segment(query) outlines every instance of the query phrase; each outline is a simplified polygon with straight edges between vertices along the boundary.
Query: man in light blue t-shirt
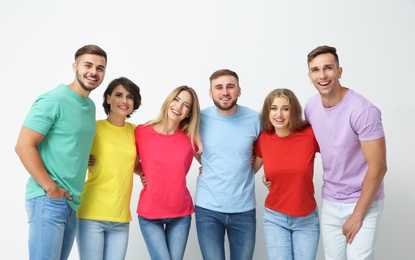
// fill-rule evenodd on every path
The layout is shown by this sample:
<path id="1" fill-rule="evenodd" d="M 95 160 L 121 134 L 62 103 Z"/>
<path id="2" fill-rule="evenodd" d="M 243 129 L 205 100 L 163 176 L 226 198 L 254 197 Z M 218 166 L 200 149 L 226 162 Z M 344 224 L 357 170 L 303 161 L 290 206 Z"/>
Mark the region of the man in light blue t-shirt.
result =
<path id="1" fill-rule="evenodd" d="M 252 259 L 255 245 L 256 221 L 256 203 L 254 185 L 254 173 L 251 160 L 253 152 L 253 145 L 261 131 L 259 113 L 236 103 L 241 93 L 238 75 L 233 71 L 225 69 L 214 72 L 210 78 L 210 85 L 209 94 L 215 105 L 201 111 L 201 117 L 200 130 L 203 147 L 203 153 L 195 158 L 201 163 L 203 169 L 198 178 L 195 199 L 195 206 L 196 225 L 199 244 L 204 260 L 216 260 L 225 259 L 224 236 L 227 232 L 231 259 L 239 260 Z"/>
<path id="2" fill-rule="evenodd" d="M 17 142 L 15 150 L 30 176 L 26 186 L 26 208 L 29 226 L 29 249 L 30 259 L 67 259 L 71 251 L 75 236 L 76 228 L 76 211 L 80 203 L 80 197 L 85 179 L 89 156 L 95 132 L 95 104 L 89 97 L 90 92 L 99 86 L 104 79 L 107 60 L 106 52 L 96 45 L 87 45 L 80 48 L 75 54 L 75 61 L 72 66 L 75 73 L 75 80 L 69 85 L 61 84 L 57 87 L 39 96 L 33 104 L 24 121 Z"/>

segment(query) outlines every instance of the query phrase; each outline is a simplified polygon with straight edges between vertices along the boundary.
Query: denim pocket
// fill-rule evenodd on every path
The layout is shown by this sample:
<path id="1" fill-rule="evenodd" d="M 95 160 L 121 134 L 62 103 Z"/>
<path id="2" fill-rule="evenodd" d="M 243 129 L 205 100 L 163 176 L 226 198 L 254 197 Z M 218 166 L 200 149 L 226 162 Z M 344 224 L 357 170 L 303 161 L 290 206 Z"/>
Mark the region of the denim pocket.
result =
<path id="1" fill-rule="evenodd" d="M 65 197 L 61 198 L 51 198 L 47 196 L 45 196 L 43 208 L 43 214 L 44 218 L 59 219 L 63 221 L 66 221 L 69 211 L 66 199 Z"/>
<path id="2" fill-rule="evenodd" d="M 25 207 L 27 215 L 27 218 L 29 222 L 33 219 L 35 211 L 36 203 L 37 198 L 31 198 L 33 199 L 26 200 L 25 203 Z"/>

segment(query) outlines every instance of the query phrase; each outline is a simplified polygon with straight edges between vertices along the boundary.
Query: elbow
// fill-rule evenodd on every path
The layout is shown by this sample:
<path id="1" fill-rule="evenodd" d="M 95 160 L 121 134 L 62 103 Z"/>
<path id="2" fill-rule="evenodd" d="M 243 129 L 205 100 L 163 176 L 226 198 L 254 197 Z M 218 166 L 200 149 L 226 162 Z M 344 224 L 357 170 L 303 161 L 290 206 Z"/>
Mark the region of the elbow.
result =
<path id="1" fill-rule="evenodd" d="M 385 164 L 381 171 L 382 173 L 382 177 L 384 177 L 386 175 L 388 168 L 386 164 Z"/>
<path id="2" fill-rule="evenodd" d="M 21 145 L 17 144 L 14 149 L 16 154 L 20 157 L 21 153 L 22 153 L 23 149 Z"/>
<path id="3" fill-rule="evenodd" d="M 386 174 L 387 170 L 387 166 L 385 163 L 384 165 L 378 166 L 375 172 L 377 173 L 375 178 L 379 180 L 379 181 L 383 180 Z"/>

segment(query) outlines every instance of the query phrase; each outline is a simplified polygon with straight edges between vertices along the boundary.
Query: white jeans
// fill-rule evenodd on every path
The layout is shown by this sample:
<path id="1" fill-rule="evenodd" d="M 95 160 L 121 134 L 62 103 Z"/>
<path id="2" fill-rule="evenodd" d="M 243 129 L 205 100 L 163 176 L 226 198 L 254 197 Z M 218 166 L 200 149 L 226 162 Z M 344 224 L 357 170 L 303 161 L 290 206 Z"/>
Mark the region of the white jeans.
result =
<path id="1" fill-rule="evenodd" d="M 357 203 L 345 203 L 331 202 L 323 199 L 321 210 L 321 217 L 320 222 L 322 238 L 326 260 L 350 260 L 354 259 L 358 260 L 375 259 L 374 254 L 374 248 L 375 244 L 381 217 L 383 210 L 383 200 L 374 201 L 367 211 L 362 224 L 361 228 L 350 245 L 346 243 L 346 239 L 342 232 L 342 226 L 347 219 L 352 213 L 356 204 Z"/>

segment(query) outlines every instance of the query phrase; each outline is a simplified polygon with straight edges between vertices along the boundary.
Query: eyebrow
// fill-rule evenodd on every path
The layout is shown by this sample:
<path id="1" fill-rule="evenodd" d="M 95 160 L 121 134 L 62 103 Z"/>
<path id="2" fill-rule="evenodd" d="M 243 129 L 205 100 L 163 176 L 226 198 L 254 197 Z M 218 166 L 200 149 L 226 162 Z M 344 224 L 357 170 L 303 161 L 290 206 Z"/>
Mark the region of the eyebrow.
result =
<path id="1" fill-rule="evenodd" d="M 95 65 L 91 62 L 89 61 L 84 61 L 83 64 L 90 65 Z M 98 68 L 104 68 L 105 70 L 105 66 L 103 65 L 97 65 Z"/>
<path id="2" fill-rule="evenodd" d="M 220 83 L 221 84 L 214 85 L 214 87 L 224 87 L 222 86 L 226 87 L 231 86 L 233 87 L 237 85 L 233 83 L 229 83 L 224 86 L 224 85 Z"/>
<path id="3" fill-rule="evenodd" d="M 322 68 L 326 67 L 333 67 L 337 65 L 333 64 L 329 63 L 330 64 L 325 64 L 320 67 L 324 67 Z M 318 67 L 320 66 L 313 66 L 315 67 L 310 67 L 310 69 L 320 68 Z"/>
<path id="4" fill-rule="evenodd" d="M 123 92 L 119 91 L 115 91 L 115 94 L 124 94 Z M 131 95 L 131 93 L 127 92 L 125 94 L 127 95 Z"/>

